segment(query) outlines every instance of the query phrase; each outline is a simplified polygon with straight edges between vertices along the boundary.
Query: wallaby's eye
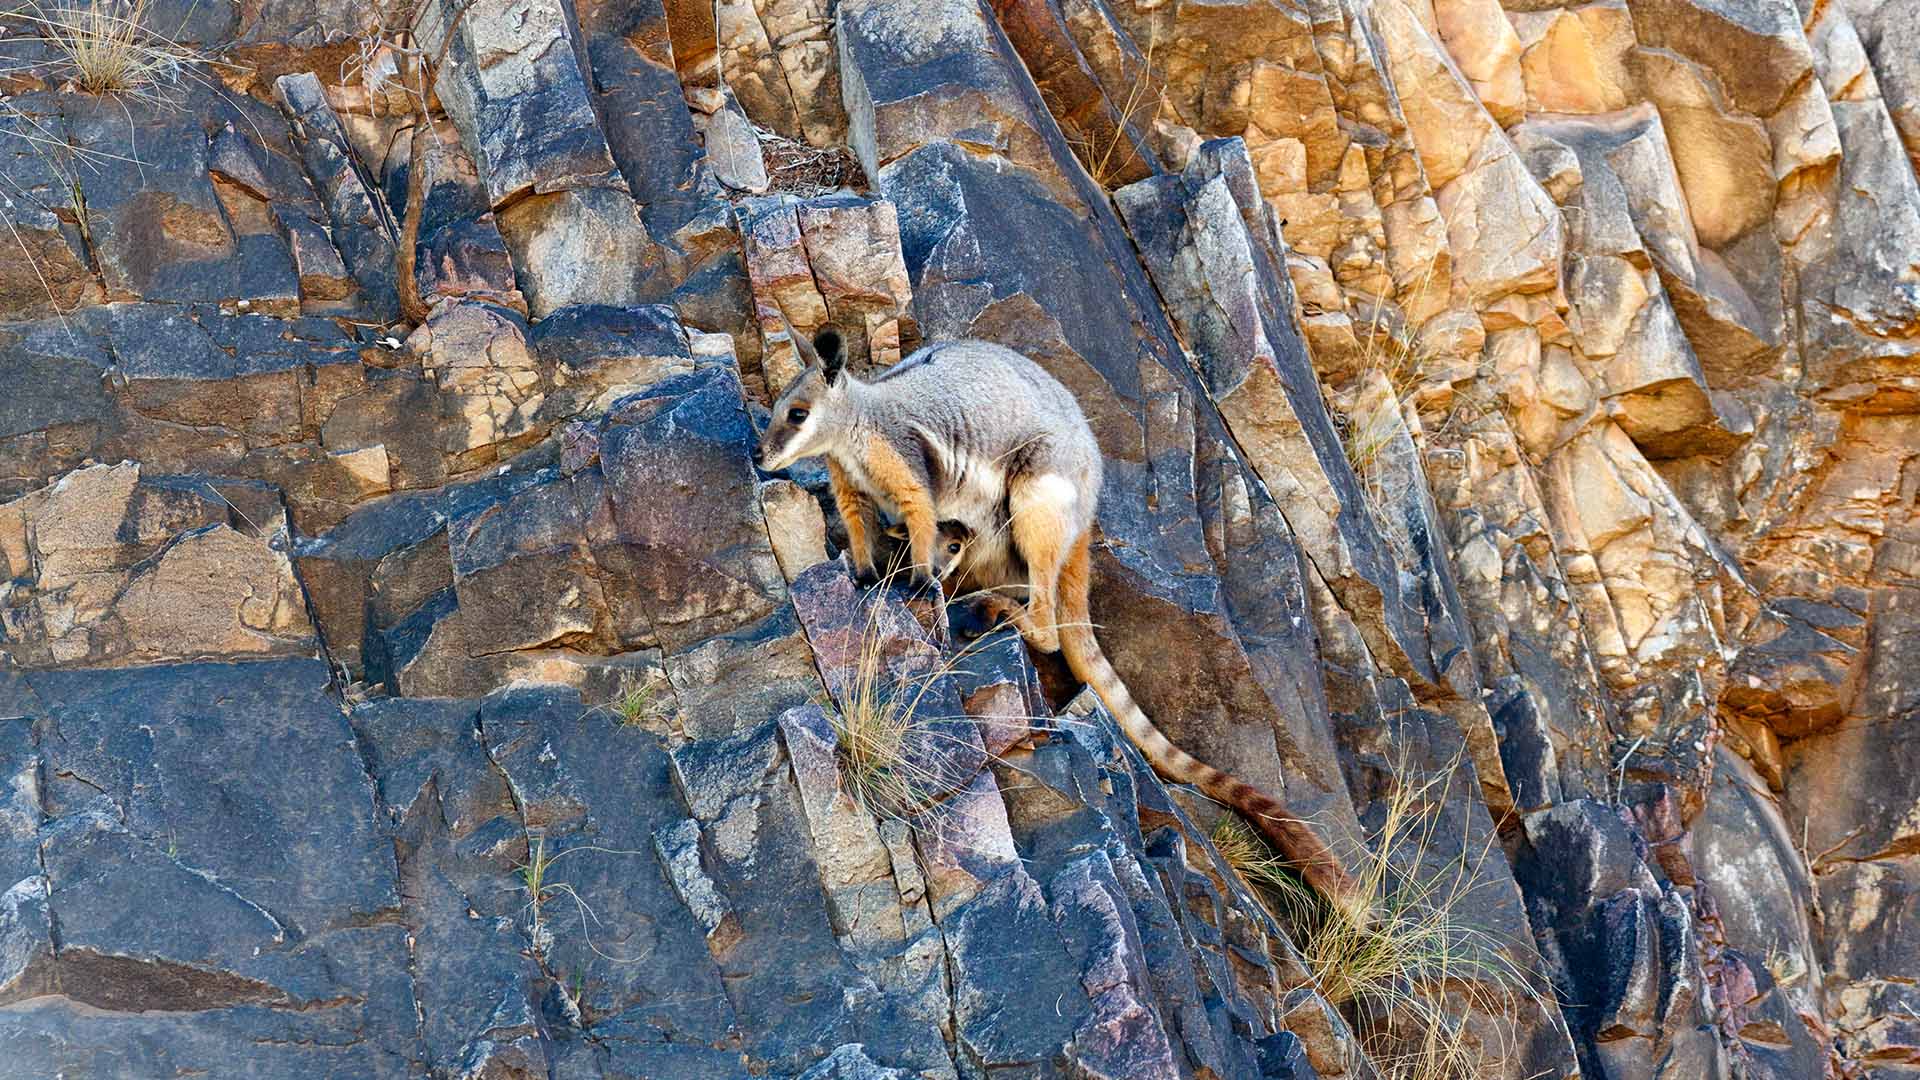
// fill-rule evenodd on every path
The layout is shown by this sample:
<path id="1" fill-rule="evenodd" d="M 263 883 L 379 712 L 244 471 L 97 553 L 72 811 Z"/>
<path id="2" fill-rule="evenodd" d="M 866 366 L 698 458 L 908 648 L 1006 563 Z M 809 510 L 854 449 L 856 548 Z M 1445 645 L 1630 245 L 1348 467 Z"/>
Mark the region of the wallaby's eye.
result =
<path id="1" fill-rule="evenodd" d="M 805 408 L 800 408 L 796 407 L 789 410 L 787 414 L 787 422 L 794 424 L 799 424 L 804 423 L 810 412 Z"/>
<path id="2" fill-rule="evenodd" d="M 950 542 L 947 549 L 950 555 L 959 555 L 963 544 L 957 542 Z"/>

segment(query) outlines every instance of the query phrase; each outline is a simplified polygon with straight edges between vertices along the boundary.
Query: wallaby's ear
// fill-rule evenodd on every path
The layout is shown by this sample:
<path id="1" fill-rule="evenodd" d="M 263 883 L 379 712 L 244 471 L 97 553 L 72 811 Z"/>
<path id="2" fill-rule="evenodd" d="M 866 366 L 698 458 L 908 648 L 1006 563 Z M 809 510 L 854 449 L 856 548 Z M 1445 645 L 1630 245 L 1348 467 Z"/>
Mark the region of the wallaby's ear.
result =
<path id="1" fill-rule="evenodd" d="M 796 331 L 782 308 L 776 304 L 776 309 L 785 332 L 795 348 L 803 364 L 808 367 L 816 367 L 820 365 L 820 357 L 811 342 Z"/>
<path id="2" fill-rule="evenodd" d="M 830 327 L 825 327 L 815 334 L 810 348 L 820 363 L 827 382 L 831 385 L 836 382 L 844 364 L 844 354 L 842 338 L 838 331 Z"/>

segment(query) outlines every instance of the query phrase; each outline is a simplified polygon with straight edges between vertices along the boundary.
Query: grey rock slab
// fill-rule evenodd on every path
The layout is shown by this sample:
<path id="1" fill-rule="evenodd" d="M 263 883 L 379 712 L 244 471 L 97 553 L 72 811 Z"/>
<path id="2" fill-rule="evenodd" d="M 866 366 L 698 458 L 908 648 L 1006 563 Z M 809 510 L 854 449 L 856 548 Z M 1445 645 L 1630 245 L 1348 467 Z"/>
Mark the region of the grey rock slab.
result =
<path id="1" fill-rule="evenodd" d="M 122 1077 L 213 1070 L 243 1057 L 262 1076 L 401 1076 L 418 1072 L 415 1008 L 392 846 L 378 831 L 370 779 L 321 662 L 292 660 L 34 674 L 34 738 L 46 763 L 43 803 L 50 819 L 39 835 L 53 925 L 58 926 L 58 994 L 21 1003 L 0 1020 L 0 1044 L 31 1074 L 63 1070 Z"/>
<path id="2" fill-rule="evenodd" d="M 785 586 L 767 536 L 749 456 L 754 437 L 735 370 L 712 366 L 667 379 L 615 403 L 601 429 L 599 451 L 611 516 L 610 528 L 593 534 L 595 558 L 642 604 L 663 646 L 675 653 L 713 636 L 739 630 L 768 616 L 785 600 Z"/>
<path id="3" fill-rule="evenodd" d="M 38 722 L 50 774 L 46 808 L 56 818 L 80 810 L 98 796 L 109 798 L 128 835 L 163 851 L 174 847 L 177 859 L 269 915 L 289 938 L 393 911 L 397 906 L 392 849 L 375 832 L 371 817 L 372 787 L 341 709 L 329 690 L 330 673 L 321 661 L 301 659 L 227 664 L 193 664 L 97 671 L 51 671 L 29 677 L 46 710 Z M 237 831 L 231 814 L 243 807 L 248 827 Z M 309 875 L 305 867 L 328 866 L 327 874 Z"/>
<path id="4" fill-rule="evenodd" d="M 490 206 L 498 208 L 522 195 L 597 186 L 626 190 L 609 152 L 594 111 L 579 51 L 581 44 L 570 5 L 549 0 L 527 3 L 481 0 L 459 20 L 435 90 L 477 164 Z M 446 24 L 464 5 L 445 3 L 426 7 L 420 31 L 425 41 L 443 42 Z"/>
<path id="5" fill-rule="evenodd" d="M 394 838 L 404 905 L 402 916 L 411 937 L 411 972 L 421 1019 L 421 1038 L 429 1067 L 446 1072 L 478 1071 L 479 1062 L 492 1061 L 491 1069 L 514 1057 L 544 1065 L 537 1000 L 543 974 L 529 952 L 525 894 L 514 867 L 526 858 L 526 835 L 507 784 L 482 745 L 477 701 L 388 699 L 369 701 L 354 708 L 351 720 L 375 783 L 383 824 Z"/>
<path id="6" fill-rule="evenodd" d="M 496 691 L 481 704 L 480 723 L 488 754 L 507 782 L 527 833 L 522 843 L 548 860 L 539 904 L 521 887 L 517 919 L 531 929 L 534 952 L 545 972 L 576 998 L 586 1032 L 627 1045 L 674 1043 L 725 1049 L 736 1047 L 736 1027 L 749 1030 L 730 1005 L 724 974 L 709 952 L 705 929 L 678 896 L 656 847 L 656 836 L 686 820 L 686 807 L 675 794 L 668 756 L 656 736 L 640 728 L 621 725 L 609 710 L 588 710 L 576 692 L 554 686 Z"/>

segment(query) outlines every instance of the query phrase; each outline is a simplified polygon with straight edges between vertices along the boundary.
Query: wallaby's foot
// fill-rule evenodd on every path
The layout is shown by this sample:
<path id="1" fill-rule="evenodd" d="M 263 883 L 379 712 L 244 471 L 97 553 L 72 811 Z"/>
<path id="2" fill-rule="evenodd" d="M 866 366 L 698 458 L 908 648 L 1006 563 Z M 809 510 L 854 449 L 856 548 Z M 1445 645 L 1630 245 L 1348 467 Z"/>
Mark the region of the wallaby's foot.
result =
<path id="1" fill-rule="evenodd" d="M 980 605 L 974 604 L 955 604 L 948 607 L 950 626 L 954 634 L 965 640 L 973 640 L 986 636 L 996 628 L 995 622 L 982 616 Z"/>
<path id="2" fill-rule="evenodd" d="M 1040 653 L 1050 654 L 1059 652 L 1061 645 L 1057 628 L 1047 626 L 1044 630 L 1030 626 L 1022 626 L 1023 637 L 1031 648 Z"/>
<path id="3" fill-rule="evenodd" d="M 1034 619 L 1031 606 L 1014 608 L 1014 619 L 1024 639 L 1031 648 L 1039 653 L 1050 654 L 1060 652 L 1059 628 L 1050 622 L 1042 624 Z"/>
<path id="4" fill-rule="evenodd" d="M 1020 606 L 1002 597 L 990 594 L 975 597 L 969 602 L 950 606 L 950 621 L 956 634 L 967 639 L 978 639 L 1013 623 Z"/>

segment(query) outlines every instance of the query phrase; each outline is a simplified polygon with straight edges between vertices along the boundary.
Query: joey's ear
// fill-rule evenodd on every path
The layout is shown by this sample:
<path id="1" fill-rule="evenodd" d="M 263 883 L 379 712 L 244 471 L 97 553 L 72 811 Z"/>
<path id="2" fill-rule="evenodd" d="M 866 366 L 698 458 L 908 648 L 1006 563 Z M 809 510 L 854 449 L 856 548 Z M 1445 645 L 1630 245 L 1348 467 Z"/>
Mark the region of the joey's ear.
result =
<path id="1" fill-rule="evenodd" d="M 956 520 L 947 520 L 939 523 L 940 529 L 963 541 L 971 540 L 974 535 L 973 530 L 965 524 Z"/>
<path id="2" fill-rule="evenodd" d="M 835 383 L 842 370 L 845 360 L 841 335 L 834 328 L 826 327 L 817 332 L 812 341 L 812 350 L 820 362 L 825 377 L 829 385 Z"/>

